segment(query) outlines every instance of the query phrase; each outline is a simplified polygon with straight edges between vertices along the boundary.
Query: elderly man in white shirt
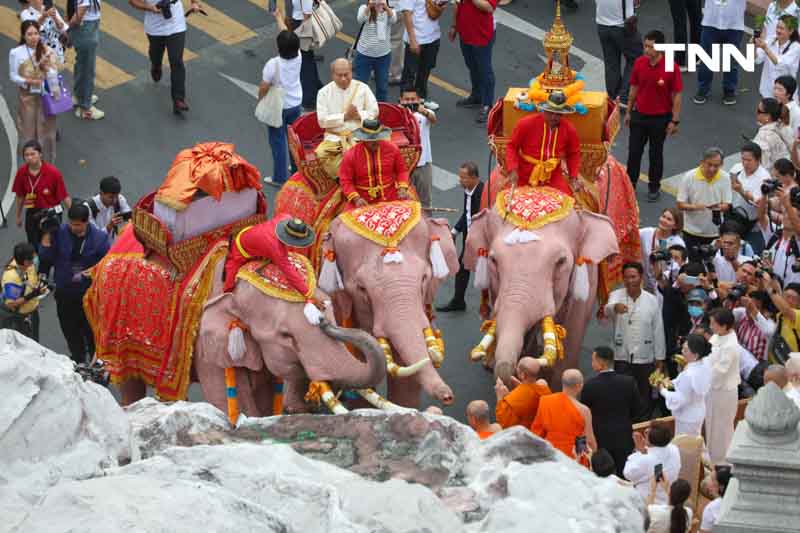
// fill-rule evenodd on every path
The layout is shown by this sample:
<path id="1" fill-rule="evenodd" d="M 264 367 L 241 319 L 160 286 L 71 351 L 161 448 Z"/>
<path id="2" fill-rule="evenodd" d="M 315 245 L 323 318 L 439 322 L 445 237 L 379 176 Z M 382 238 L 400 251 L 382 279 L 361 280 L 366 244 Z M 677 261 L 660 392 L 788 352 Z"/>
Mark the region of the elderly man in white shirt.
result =
<path id="1" fill-rule="evenodd" d="M 642 289 L 643 269 L 641 263 L 626 263 L 622 269 L 624 287 L 611 292 L 604 310 L 605 316 L 614 320 L 614 332 L 615 372 L 632 376 L 636 380 L 644 413 L 649 414 L 652 409 L 651 389 L 649 381 L 649 377 L 656 368 L 661 368 L 665 357 L 665 338 L 661 308 L 656 296 Z"/>
<path id="2" fill-rule="evenodd" d="M 710 327 L 714 334 L 710 340 L 712 350 L 706 364 L 710 365 L 712 373 L 711 393 L 706 398 L 706 440 L 711 462 L 717 464 L 725 461 L 727 451 L 733 436 L 735 418 L 738 405 L 738 386 L 740 382 L 739 365 L 741 349 L 734 330 L 734 316 L 730 310 L 720 308 L 710 312 Z"/>
<path id="3" fill-rule="evenodd" d="M 353 79 L 351 63 L 346 59 L 340 58 L 331 62 L 331 73 L 333 80 L 318 91 L 316 112 L 319 125 L 325 130 L 324 140 L 317 147 L 315 153 L 327 175 L 332 179 L 336 178 L 344 152 L 353 145 L 352 132 L 360 127 L 364 119 L 377 119 L 379 111 L 376 99 L 369 86 L 362 82 Z"/>
<path id="4" fill-rule="evenodd" d="M 623 472 L 624 477 L 632 483 L 645 502 L 650 494 L 650 481 L 654 477 L 657 465 L 661 465 L 660 469 L 667 480 L 675 480 L 679 477 L 681 466 L 680 451 L 674 444 L 670 444 L 672 433 L 668 426 L 662 423 L 654 423 L 647 433 L 647 445 L 643 435 L 638 432 L 633 433 L 635 445 L 635 450 L 627 459 Z M 657 484 L 656 495 L 653 503 L 668 504 L 668 497 L 661 484 Z"/>

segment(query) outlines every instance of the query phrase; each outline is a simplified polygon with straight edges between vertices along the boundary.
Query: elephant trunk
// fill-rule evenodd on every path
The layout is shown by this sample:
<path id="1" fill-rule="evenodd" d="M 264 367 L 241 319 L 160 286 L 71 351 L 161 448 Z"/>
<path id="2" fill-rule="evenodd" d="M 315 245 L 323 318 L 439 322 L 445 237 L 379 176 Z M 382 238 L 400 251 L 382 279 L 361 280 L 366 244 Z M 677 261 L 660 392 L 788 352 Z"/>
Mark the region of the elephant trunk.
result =
<path id="1" fill-rule="evenodd" d="M 356 366 L 357 371 L 350 375 L 341 377 L 336 383 L 339 387 L 346 388 L 359 389 L 375 386 L 384 380 L 386 376 L 386 363 L 383 350 L 375 338 L 362 330 L 339 327 L 328 321 L 323 319 L 320 324 L 320 329 L 328 336 L 337 341 L 351 344 L 365 357 L 366 363 Z"/>

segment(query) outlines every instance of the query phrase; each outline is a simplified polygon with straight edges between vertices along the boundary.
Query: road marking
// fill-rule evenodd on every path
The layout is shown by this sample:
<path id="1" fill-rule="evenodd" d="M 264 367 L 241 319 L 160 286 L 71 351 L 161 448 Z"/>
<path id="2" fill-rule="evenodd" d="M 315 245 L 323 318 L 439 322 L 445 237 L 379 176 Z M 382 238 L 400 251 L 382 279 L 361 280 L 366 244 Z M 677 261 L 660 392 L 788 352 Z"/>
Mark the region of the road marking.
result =
<path id="1" fill-rule="evenodd" d="M 454 85 L 432 74 L 429 78 L 429 82 L 457 96 L 464 98 L 469 96 L 469 92 Z M 355 39 L 349 35 L 339 32 L 336 37 L 347 44 L 352 45 L 355 41 Z"/>
<path id="2" fill-rule="evenodd" d="M 445 191 L 452 189 L 458 184 L 458 176 L 451 172 L 433 164 L 432 180 L 435 187 L 440 190 Z M 257 98 L 258 92 L 258 86 L 248 82 L 225 74 L 220 72 L 219 74 L 226 79 L 254 98 Z"/>
<path id="3" fill-rule="evenodd" d="M 192 14 L 186 18 L 187 23 L 209 35 L 216 40 L 227 45 L 232 45 L 257 36 L 254 32 L 234 19 L 213 7 L 207 3 L 203 3 L 203 10 L 208 13 L 208 17 L 198 13 Z"/>
<path id="4" fill-rule="evenodd" d="M 579 58 L 584 62 L 584 68 L 580 71 L 586 82 L 585 90 L 590 91 L 605 91 L 604 72 L 604 65 L 603 60 L 577 47 L 573 44 L 570 48 L 570 53 Z M 500 24 L 539 41 L 543 41 L 546 32 L 545 31 L 501 8 L 497 8 L 494 13 L 495 21 Z"/>
<path id="5" fill-rule="evenodd" d="M 9 143 L 10 163 L 11 161 L 8 185 L 2 200 L 2 207 L 6 218 L 10 217 L 10 212 L 14 201 L 14 197 L 12 189 L 18 163 L 17 159 L 18 139 L 17 129 L 5 99 L 0 93 L 0 120 L 2 121 Z"/>

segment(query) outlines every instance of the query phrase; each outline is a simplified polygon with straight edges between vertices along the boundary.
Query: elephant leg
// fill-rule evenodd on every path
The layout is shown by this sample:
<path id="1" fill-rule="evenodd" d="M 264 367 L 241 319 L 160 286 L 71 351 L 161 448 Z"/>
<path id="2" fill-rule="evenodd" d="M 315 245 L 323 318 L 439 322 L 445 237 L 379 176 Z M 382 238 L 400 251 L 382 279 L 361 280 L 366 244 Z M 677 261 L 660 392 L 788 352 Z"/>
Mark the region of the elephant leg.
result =
<path id="1" fill-rule="evenodd" d="M 401 406 L 410 408 L 419 409 L 420 405 L 420 400 L 422 388 L 420 382 L 414 375 L 408 378 L 388 378 L 387 383 L 387 387 L 388 399 L 394 403 Z"/>
<path id="2" fill-rule="evenodd" d="M 305 378 L 290 378 L 284 380 L 283 412 L 287 414 L 294 414 L 311 412 L 305 401 L 305 395 L 308 390 L 309 381 Z"/>
<path id="3" fill-rule="evenodd" d="M 200 384 L 206 401 L 225 413 L 227 413 L 227 395 L 224 371 L 221 367 L 204 362 L 204 358 L 195 357 L 194 365 L 198 380 Z M 237 382 L 240 374 L 237 371 Z M 252 416 L 245 410 L 245 414 Z M 240 409 L 243 407 L 240 402 Z"/>
<path id="4" fill-rule="evenodd" d="M 118 386 L 121 396 L 121 405 L 124 407 L 144 398 L 146 395 L 146 384 L 140 378 L 133 378 L 124 382 Z"/>
<path id="5" fill-rule="evenodd" d="M 269 416 L 276 413 L 272 413 L 273 389 L 270 375 L 262 371 L 252 371 L 246 368 L 237 368 L 237 384 L 239 404 L 241 412 L 248 416 L 255 417 Z"/>

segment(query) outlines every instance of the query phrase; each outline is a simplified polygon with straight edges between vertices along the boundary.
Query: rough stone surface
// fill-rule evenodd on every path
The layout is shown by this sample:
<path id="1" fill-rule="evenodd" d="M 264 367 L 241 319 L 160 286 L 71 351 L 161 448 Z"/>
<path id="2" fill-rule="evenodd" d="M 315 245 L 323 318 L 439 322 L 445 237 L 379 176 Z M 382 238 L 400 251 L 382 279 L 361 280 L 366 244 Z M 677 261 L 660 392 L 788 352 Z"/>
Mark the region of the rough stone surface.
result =
<path id="1" fill-rule="evenodd" d="M 0 407 L 0 427 L 14 430 L 1 433 L 0 478 L 0 531 L 27 532 L 235 531 L 397 533 L 450 532 L 628 532 L 641 531 L 642 505 L 634 490 L 597 477 L 522 428 L 510 429 L 481 442 L 471 429 L 447 417 L 421 414 L 390 414 L 368 410 L 341 416 L 300 415 L 243 420 L 235 430 L 228 425 L 224 414 L 210 405 L 179 402 L 167 405 L 148 399 L 121 411 L 105 389 L 82 382 L 65 359 L 50 353 L 41 358 L 41 348 L 13 337 L 9 349 L 2 351 L 4 336 L 0 336 L 0 386 L 9 393 Z M 43 422 L 27 419 L 29 409 Z"/>

